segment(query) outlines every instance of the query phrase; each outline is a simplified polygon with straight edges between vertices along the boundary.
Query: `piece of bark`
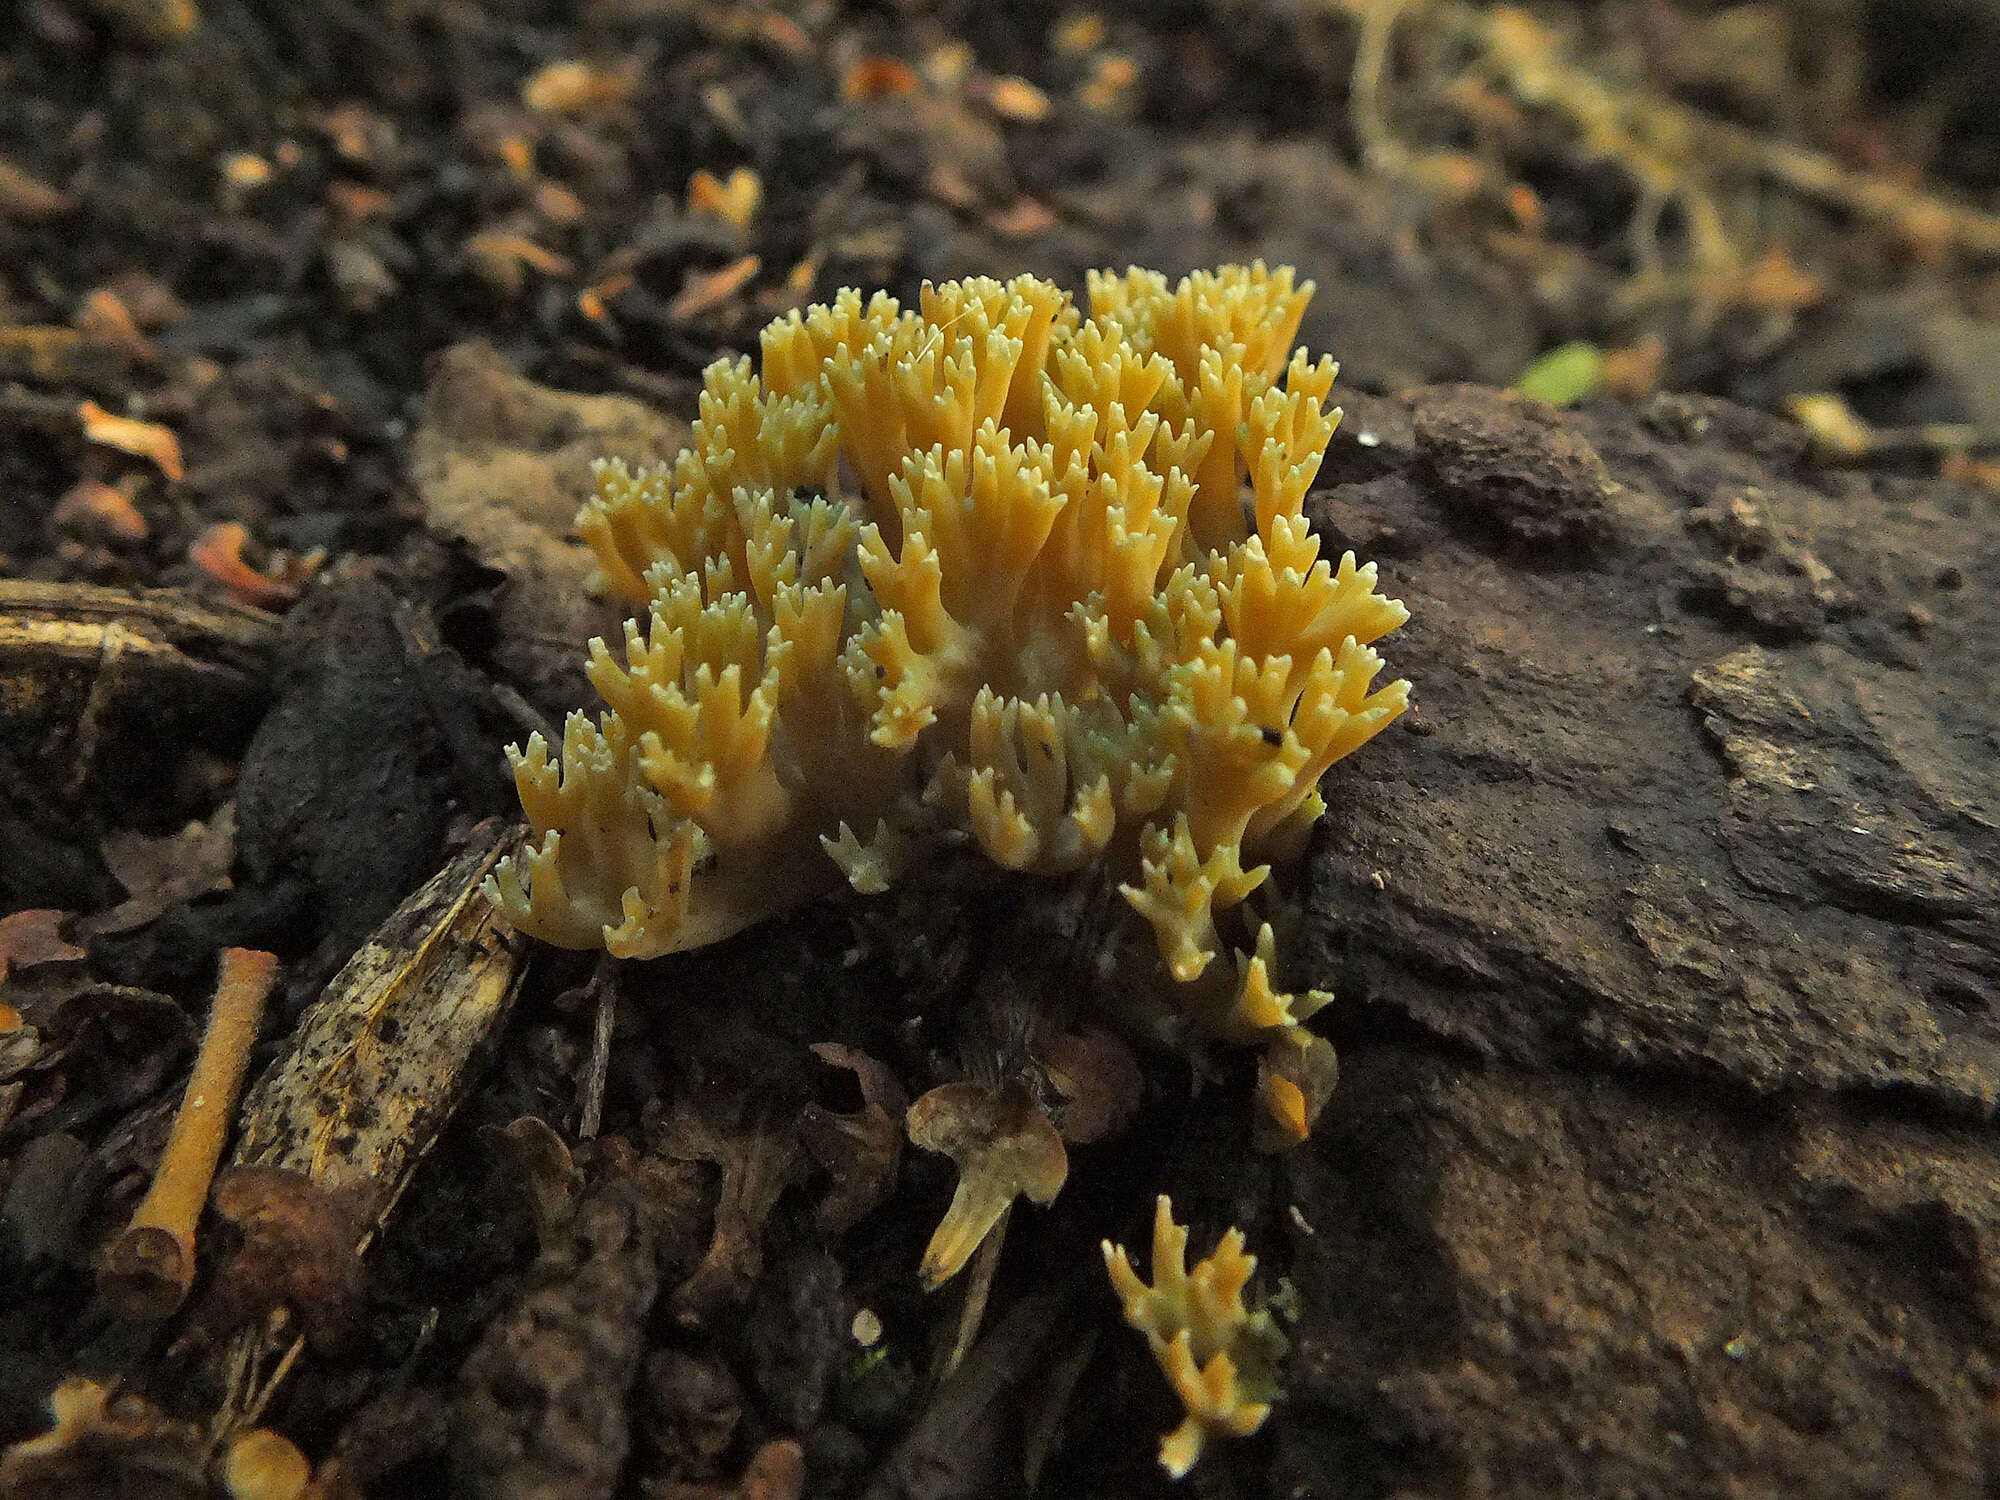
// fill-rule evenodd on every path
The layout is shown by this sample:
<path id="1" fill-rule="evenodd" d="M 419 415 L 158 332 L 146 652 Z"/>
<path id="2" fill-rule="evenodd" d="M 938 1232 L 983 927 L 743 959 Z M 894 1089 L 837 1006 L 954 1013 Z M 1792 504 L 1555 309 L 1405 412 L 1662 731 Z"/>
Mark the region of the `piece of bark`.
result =
<path id="1" fill-rule="evenodd" d="M 1333 542 L 1376 556 L 1414 617 L 1384 648 L 1416 684 L 1414 712 L 1328 778 L 1330 816 L 1309 857 L 1296 978 L 1337 992 L 1321 1020 L 1342 1048 L 1343 1081 L 1314 1139 L 1289 1158 L 1289 1246 L 1271 1248 L 1300 1294 L 1294 1356 L 1270 1428 L 1273 1492 L 1321 1492 L 1355 1483 L 1446 1496 L 1988 1494 L 2000 1336 L 1991 1132 L 2000 1094 L 2000 704 L 1990 663 L 2000 632 L 2000 516 L 1985 497 L 1945 483 L 1813 468 L 1795 427 L 1718 402 L 1676 396 L 1553 418 L 1603 461 L 1605 545 L 1551 570 L 1502 529 L 1464 525 L 1465 490 L 1443 494 L 1419 459 L 1410 401 L 1360 398 L 1336 439 L 1313 514 Z"/>
<path id="2" fill-rule="evenodd" d="M 541 1250 L 522 1293 L 489 1326 L 460 1371 L 451 1424 L 450 1454 L 457 1493 L 488 1500 L 610 1500 L 624 1466 L 633 1424 L 628 1402 L 646 1343 L 646 1324 L 661 1283 L 661 1259 L 677 1259 L 692 1248 L 706 1201 L 693 1172 L 610 1139 L 601 1144 L 594 1179 L 580 1197 L 572 1221 Z"/>
<path id="3" fill-rule="evenodd" d="M 1990 506 L 1959 507 L 1949 486 L 1902 486 L 1887 505 L 1858 476 L 1816 476 L 1789 453 L 1785 426 L 1723 405 L 1664 398 L 1638 414 L 1611 409 L 1572 419 L 1617 479 L 1618 549 L 1595 567 L 1561 572 L 1495 563 L 1507 544 L 1458 532 L 1419 475 L 1403 470 L 1395 406 L 1368 402 L 1360 416 L 1378 444 L 1362 458 L 1391 472 L 1316 497 L 1321 523 L 1362 546 L 1391 529 L 1397 552 L 1384 585 L 1411 605 L 1413 620 L 1383 647 L 1416 684 L 1414 714 L 1333 771 L 1325 790 L 1333 811 L 1313 857 L 1296 979 L 1391 1012 L 1429 1033 L 1526 1067 L 1640 1067 L 1766 1093 L 1802 1089 L 1880 1091 L 1958 1118 L 1990 1118 L 2000 1103 L 2000 703 L 1990 663 L 2000 631 L 2000 524 Z M 1770 524 L 1815 554 L 1866 607 L 1823 620 L 1816 640 L 1769 646 L 1756 621 L 1716 610 L 1701 581 L 1719 546 L 1700 509 L 1751 489 Z"/>
<path id="4" fill-rule="evenodd" d="M 299 1022 L 290 1051 L 258 1081 L 246 1103 L 233 1163 L 300 1170 L 329 1191 L 372 1180 L 386 1209 L 472 1082 L 472 1070 L 499 1033 L 519 982 L 525 943 L 500 924 L 478 886 L 519 833 L 498 822 L 483 825 L 472 842 L 409 899 L 364 943 Z"/>
<path id="5" fill-rule="evenodd" d="M 1913 1494 L 1972 1497 L 1991 1493 L 1999 1203 L 1990 1136 L 1883 1119 L 1824 1100 L 1777 1114 L 1717 1108 L 1715 1093 L 1668 1081 L 1532 1072 L 1386 1047 L 1348 1053 L 1344 1081 L 1314 1148 L 1289 1157 L 1289 1274 L 1303 1310 L 1273 1420 L 1271 1493 L 1334 1492 L 1362 1466 L 1414 1493 L 1516 1497 Z"/>
<path id="6" fill-rule="evenodd" d="M 423 421 L 412 441 L 411 473 L 433 531 L 461 540 L 475 559 L 507 576 L 497 598 L 495 660 L 541 707 L 567 707 L 584 697 L 579 649 L 590 636 L 613 634 L 624 610 L 593 595 L 588 586 L 596 562 L 573 533 L 579 505 L 596 493 L 592 461 L 615 456 L 636 465 L 670 460 L 687 441 L 687 424 L 628 397 L 567 392 L 533 384 L 488 346 L 468 344 L 445 350 L 425 399 Z"/>
<path id="7" fill-rule="evenodd" d="M 0 579 L 0 756 L 14 761 L 38 783 L 42 794 L 76 798 L 97 783 L 137 787 L 154 768 L 192 744 L 233 749 L 250 733 L 266 687 L 276 641 L 276 622 L 262 612 L 211 602 L 181 590 L 130 590 Z"/>
<path id="8" fill-rule="evenodd" d="M 288 1169 L 352 1204 L 358 1255 L 387 1218 L 410 1176 L 470 1088 L 505 1023 L 523 973 L 525 943 L 502 926 L 478 889 L 487 872 L 518 837 L 518 829 L 496 822 L 480 826 L 470 844 L 410 898 L 360 948 L 300 1020 L 289 1049 L 254 1086 L 245 1104 L 232 1165 Z M 259 1330 L 239 1335 L 229 1348 L 235 1363 L 282 1372 L 295 1337 L 289 1329 L 268 1340 Z M 230 1387 L 244 1410 L 253 1410 L 269 1391 L 249 1381 Z"/>

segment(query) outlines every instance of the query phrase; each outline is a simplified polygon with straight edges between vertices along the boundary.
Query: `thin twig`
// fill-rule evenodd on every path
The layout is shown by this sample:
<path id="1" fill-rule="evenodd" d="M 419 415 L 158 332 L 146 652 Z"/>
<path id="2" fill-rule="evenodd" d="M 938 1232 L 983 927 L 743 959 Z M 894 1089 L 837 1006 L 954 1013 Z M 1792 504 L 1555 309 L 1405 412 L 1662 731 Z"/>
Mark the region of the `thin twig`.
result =
<path id="1" fill-rule="evenodd" d="M 602 954 L 585 993 L 596 998 L 591 1057 L 584 1079 L 579 1109 L 578 1133 L 580 1140 L 594 1139 L 600 1129 L 619 990 L 617 960 Z"/>

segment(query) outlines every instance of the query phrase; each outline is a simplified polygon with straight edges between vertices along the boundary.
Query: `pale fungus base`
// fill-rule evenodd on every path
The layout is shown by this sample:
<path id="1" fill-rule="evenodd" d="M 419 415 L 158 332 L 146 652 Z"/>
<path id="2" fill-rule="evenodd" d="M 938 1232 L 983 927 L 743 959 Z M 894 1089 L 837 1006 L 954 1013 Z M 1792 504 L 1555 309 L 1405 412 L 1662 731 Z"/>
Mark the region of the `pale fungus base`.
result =
<path id="1" fill-rule="evenodd" d="M 1086 315 L 1061 289 L 1032 277 L 926 285 L 918 311 L 850 291 L 763 330 L 759 370 L 747 357 L 710 366 L 691 445 L 670 465 L 638 472 L 607 462 L 577 525 L 596 553 L 605 586 L 638 611 L 619 651 L 593 641 L 588 670 L 607 710 L 569 718 L 559 753 L 536 735 L 512 760 L 533 843 L 498 869 L 488 891 L 515 926 L 555 944 L 639 959 L 699 947 L 808 900 L 844 878 L 863 893 L 883 890 L 942 836 L 968 837 L 1005 869 L 1052 875 L 1109 860 L 1180 993 L 1172 1002 L 1210 1033 L 1266 1048 L 1264 1103 L 1280 1136 L 1302 1136 L 1331 1082 L 1330 1052 L 1299 1025 L 1318 997 L 1285 995 L 1272 984 L 1270 938 L 1241 922 L 1250 951 L 1228 966 L 1216 918 L 1244 901 L 1322 811 L 1321 776 L 1404 710 L 1408 683 L 1377 687 L 1376 639 L 1408 618 L 1351 554 L 1330 565 L 1300 510 L 1339 415 L 1326 405 L 1336 367 L 1291 349 L 1311 288 L 1258 264 L 1168 281 L 1152 271 L 1092 275 Z"/>
<path id="2" fill-rule="evenodd" d="M 1267 1310 L 1248 1310 L 1241 1294 L 1256 1266 L 1256 1257 L 1246 1254 L 1241 1230 L 1229 1229 L 1212 1253 L 1189 1270 L 1186 1265 L 1187 1229 L 1175 1223 L 1167 1195 L 1157 1199 L 1152 1252 L 1152 1286 L 1139 1279 L 1124 1249 L 1105 1240 L 1102 1247 L 1111 1281 L 1129 1324 L 1144 1334 L 1155 1358 L 1189 1415 L 1161 1441 L 1160 1462 L 1175 1479 L 1191 1470 L 1210 1437 L 1250 1435 L 1262 1427 L 1275 1392 L 1275 1371 L 1287 1343 Z"/>

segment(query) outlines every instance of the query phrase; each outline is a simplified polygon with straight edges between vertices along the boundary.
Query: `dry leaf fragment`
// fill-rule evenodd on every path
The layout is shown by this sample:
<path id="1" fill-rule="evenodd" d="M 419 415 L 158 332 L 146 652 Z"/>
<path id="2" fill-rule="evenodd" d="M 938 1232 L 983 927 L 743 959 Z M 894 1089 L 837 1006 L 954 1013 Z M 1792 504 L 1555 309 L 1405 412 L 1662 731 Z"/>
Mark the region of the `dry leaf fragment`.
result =
<path id="1" fill-rule="evenodd" d="M 749 253 L 712 272 L 690 271 L 681 290 L 667 307 L 669 315 L 678 320 L 686 320 L 713 309 L 728 301 L 761 269 L 761 258 Z"/>
<path id="2" fill-rule="evenodd" d="M 269 160 L 252 152 L 242 151 L 229 154 L 221 161 L 220 168 L 225 185 L 235 192 L 243 192 L 263 186 L 274 177 L 274 170 Z"/>
<path id="3" fill-rule="evenodd" d="M 1007 206 L 988 215 L 987 223 L 997 234 L 1010 239 L 1027 239 L 1046 232 L 1057 223 L 1056 215 L 1045 204 L 1031 197 L 1023 196 L 1016 198 Z"/>
<path id="4" fill-rule="evenodd" d="M 200 23 L 200 12 L 192 0 L 89 0 L 89 8 L 122 30 L 131 39 L 157 45 L 169 43 L 187 35 Z"/>
<path id="5" fill-rule="evenodd" d="M 0 157 L 0 218 L 26 223 L 43 222 L 64 216 L 76 209 L 77 199 L 55 188 Z"/>
<path id="6" fill-rule="evenodd" d="M 595 284 L 581 290 L 577 296 L 577 306 L 582 314 L 593 321 L 600 321 L 610 315 L 609 304 L 634 284 L 636 279 L 631 273 L 613 273 Z"/>
<path id="7" fill-rule="evenodd" d="M 316 116 L 314 122 L 342 160 L 357 164 L 376 162 L 395 148 L 399 131 L 394 120 L 358 101 L 349 101 Z"/>
<path id="8" fill-rule="evenodd" d="M 1112 54 L 1099 59 L 1089 79 L 1078 88 L 1077 97 L 1087 107 L 1101 114 L 1121 113 L 1133 101 L 1139 76 L 1138 65 L 1126 56 Z"/>
<path id="9" fill-rule="evenodd" d="M 344 179 L 336 179 L 327 186 L 324 196 L 326 204 L 343 224 L 350 226 L 362 224 L 387 212 L 394 202 L 389 194 L 380 189 Z"/>
<path id="10" fill-rule="evenodd" d="M 194 1037 L 187 1012 L 170 997 L 148 991 L 102 984 L 88 984 L 59 1001 L 51 1015 L 38 1017 L 0 1056 L 0 1072 L 27 1086 L 27 1096 L 15 1120 L 16 1128 L 33 1121 L 38 1132 L 74 1130 L 119 1113 L 148 1098 L 181 1069 Z"/>
<path id="11" fill-rule="evenodd" d="M 128 901 L 82 920 L 78 931 L 89 936 L 126 932 L 152 921 L 164 913 L 213 890 L 228 888 L 235 855 L 236 818 L 234 802 L 223 804 L 207 822 L 191 821 L 175 834 L 152 838 L 129 831 L 112 832 L 99 845 L 107 866 L 128 892 Z"/>
<path id="12" fill-rule="evenodd" d="M 88 440 L 153 462 L 167 479 L 175 482 L 183 478 L 184 470 L 179 443 L 173 432 L 163 425 L 110 414 L 93 401 L 85 400 L 78 406 L 78 416 Z"/>
<path id="13" fill-rule="evenodd" d="M 1072 13 L 1059 21 L 1050 32 L 1050 45 L 1058 55 L 1072 56 L 1091 51 L 1104 43 L 1108 35 L 1108 27 L 1103 17 L 1093 12 L 1084 11 Z"/>
<path id="14" fill-rule="evenodd" d="M 910 1106 L 907 1123 L 910 1141 L 921 1148 L 950 1156 L 959 1167 L 959 1180 L 952 1202 L 926 1250 L 919 1273 L 926 1290 L 934 1290 L 960 1271 L 1017 1196 L 1043 1206 L 1052 1201 L 1067 1179 L 1067 1158 L 1060 1134 L 1018 1083 L 996 1091 L 967 1081 L 935 1087 Z"/>
<path id="15" fill-rule="evenodd" d="M 845 73 L 842 80 L 842 94 L 844 99 L 857 102 L 888 96 L 908 95 L 918 90 L 920 81 L 914 69 L 902 60 L 884 56 L 869 56 L 856 61 Z"/>
<path id="16" fill-rule="evenodd" d="M 133 270 L 115 275 L 108 286 L 129 311 L 138 327 L 145 332 L 155 332 L 184 320 L 187 314 L 186 308 L 167 285 L 144 271 Z"/>
<path id="17" fill-rule="evenodd" d="M 1753 308 L 1794 312 L 1811 307 L 1824 299 L 1826 288 L 1823 278 L 1798 266 L 1781 246 L 1773 245 L 1745 272 L 1737 295 L 1743 303 Z"/>
<path id="18" fill-rule="evenodd" d="M 236 1166 L 218 1176 L 212 1200 L 217 1214 L 236 1228 L 242 1242 L 216 1274 L 215 1285 L 202 1297 L 199 1326 L 216 1341 L 282 1307 L 296 1315 L 310 1345 L 321 1352 L 337 1350 L 348 1341 L 363 1294 L 363 1268 L 359 1253 L 375 1191 L 373 1184 L 357 1183 L 333 1191 L 318 1186 L 303 1172 L 278 1167 Z"/>
<path id="19" fill-rule="evenodd" d="M 51 909 L 27 909 L 0 918 L 0 981 L 4 981 L 13 967 L 24 968 L 44 963 L 80 960 L 87 956 L 84 950 L 62 939 L 59 928 L 68 913 Z M 10 1029 L 0 1017 L 0 1031 Z"/>
<path id="20" fill-rule="evenodd" d="M 631 97 L 638 79 L 629 67 L 606 68 L 581 60 L 563 60 L 545 66 L 522 85 L 521 101 L 537 113 L 571 115 L 618 106 Z"/>
<path id="21" fill-rule="evenodd" d="M 885 1065 L 858 1049 L 835 1043 L 820 1043 L 811 1048 L 825 1063 L 854 1072 L 862 1095 L 862 1110 L 847 1115 L 808 1103 L 801 1116 L 799 1137 L 809 1154 L 834 1181 L 816 1216 L 823 1231 L 835 1237 L 865 1218 L 893 1192 L 899 1168 L 903 1118 L 908 1100 L 899 1082 Z"/>
<path id="22" fill-rule="evenodd" d="M 569 275 L 574 267 L 568 259 L 517 233 L 493 231 L 474 234 L 463 246 L 467 262 L 479 277 L 497 291 L 510 297 L 519 295 L 526 285 L 526 271 L 532 270 L 542 275 L 559 277 Z"/>
<path id="23" fill-rule="evenodd" d="M 49 524 L 58 530 L 79 538 L 109 543 L 135 543 L 145 540 L 149 533 L 148 523 L 125 490 L 91 478 L 83 478 L 63 494 L 49 515 Z"/>
<path id="24" fill-rule="evenodd" d="M 728 1305 L 744 1300 L 762 1270 L 762 1229 L 782 1193 L 803 1167 L 803 1154 L 794 1131 L 764 1122 L 752 1123 L 739 1132 L 719 1132 L 691 1110 L 677 1105 L 658 1147 L 670 1160 L 703 1160 L 719 1165 L 723 1171 L 714 1213 L 712 1239 L 699 1265 L 675 1290 L 671 1302 L 676 1321 L 687 1327 L 702 1326 Z"/>
<path id="25" fill-rule="evenodd" d="M 211 525 L 190 545 L 189 560 L 243 603 L 276 611 L 294 604 L 304 583 L 318 569 L 324 553 L 316 550 L 296 559 L 285 553 L 273 553 L 276 574 L 263 572 L 251 566 L 241 554 L 251 534 L 243 523 L 231 521 Z"/>
<path id="26" fill-rule="evenodd" d="M 494 148 L 498 159 L 516 179 L 525 182 L 531 179 L 535 170 L 535 152 L 533 144 L 518 133 L 508 133 L 500 138 Z"/>
<path id="27" fill-rule="evenodd" d="M 1006 119 L 1030 124 L 1045 119 L 1051 111 L 1050 99 L 1043 91 L 1025 79 L 1010 75 L 994 79 L 987 92 L 987 102 L 995 113 Z"/>
<path id="28" fill-rule="evenodd" d="M 1066 1099 L 1060 1118 L 1062 1139 L 1071 1144 L 1087 1144 L 1117 1135 L 1137 1111 L 1143 1090 L 1143 1075 L 1129 1046 L 1109 1031 L 1092 1026 L 1080 1031 L 1062 1033 L 1043 1045 L 1041 1060 L 1050 1080 Z"/>
<path id="29" fill-rule="evenodd" d="M 762 200 L 762 184 L 757 174 L 748 167 L 736 167 L 725 180 L 717 178 L 705 168 L 697 169 L 690 178 L 687 190 L 687 205 L 689 213 L 714 218 L 741 230 L 747 230 Z"/>
<path id="30" fill-rule="evenodd" d="M 561 184 L 545 180 L 535 183 L 530 196 L 537 215 L 549 223 L 562 227 L 572 227 L 585 221 L 588 216 L 588 208 L 577 194 Z"/>
<path id="31" fill-rule="evenodd" d="M 538 1247 L 545 1253 L 555 1247 L 574 1220 L 576 1202 L 583 1188 L 583 1175 L 567 1145 L 558 1132 L 539 1116 L 527 1115 L 517 1118 L 498 1134 L 502 1147 L 525 1187 L 535 1227 Z"/>
<path id="32" fill-rule="evenodd" d="M 132 312 L 116 293 L 107 288 L 99 287 L 90 292 L 83 300 L 73 320 L 75 328 L 87 338 L 137 361 L 144 362 L 152 360 L 156 354 L 154 347 L 141 331 Z"/>
<path id="33" fill-rule="evenodd" d="M 799 1500 L 806 1490 L 807 1468 L 803 1448 L 795 1439 L 781 1438 L 764 1443 L 752 1457 L 736 1489 L 740 1500 Z"/>
<path id="34" fill-rule="evenodd" d="M 1604 359 L 1603 372 L 1604 386 L 1607 393 L 1623 401 L 1637 403 L 1655 394 L 1660 388 L 1666 367 L 1666 344 L 1657 334 L 1648 334 L 1629 346 L 1608 351 Z"/>
<path id="35" fill-rule="evenodd" d="M 774 14 L 765 14 L 757 18 L 755 24 L 757 36 L 794 60 L 807 60 L 814 50 L 812 39 L 798 23 L 790 17 Z"/>

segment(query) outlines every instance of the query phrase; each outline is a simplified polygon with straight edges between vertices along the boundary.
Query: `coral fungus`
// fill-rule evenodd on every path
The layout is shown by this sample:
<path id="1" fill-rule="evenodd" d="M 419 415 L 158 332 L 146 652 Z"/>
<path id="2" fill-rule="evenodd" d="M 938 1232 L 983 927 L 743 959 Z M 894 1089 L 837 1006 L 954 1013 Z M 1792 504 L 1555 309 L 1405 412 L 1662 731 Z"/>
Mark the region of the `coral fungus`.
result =
<path id="1" fill-rule="evenodd" d="M 1248 1311 L 1241 1294 L 1256 1266 L 1256 1257 L 1245 1254 L 1243 1232 L 1231 1228 L 1212 1253 L 1189 1270 L 1185 1260 L 1188 1231 L 1173 1220 L 1170 1200 L 1163 1194 L 1156 1202 L 1150 1287 L 1137 1276 L 1124 1249 L 1105 1240 L 1102 1247 L 1111 1280 L 1129 1324 L 1144 1334 L 1156 1359 L 1189 1415 L 1161 1444 L 1160 1461 L 1174 1478 L 1183 1477 L 1198 1459 L 1209 1436 L 1254 1434 L 1266 1419 L 1275 1387 L 1275 1369 L 1287 1343 L 1266 1310 Z"/>
<path id="2" fill-rule="evenodd" d="M 1210 1033 L 1266 1044 L 1265 1105 L 1285 1132 L 1303 1135 L 1327 1078 L 1299 1022 L 1314 1001 L 1273 987 L 1269 930 L 1245 924 L 1248 951 L 1224 966 L 1217 917 L 1242 903 L 1322 812 L 1321 776 L 1402 712 L 1408 684 L 1373 685 L 1382 661 L 1370 644 L 1408 617 L 1350 553 L 1331 566 L 1300 510 L 1339 414 L 1326 405 L 1336 366 L 1291 349 L 1311 288 L 1260 265 L 1192 275 L 1175 285 L 1147 270 L 1091 276 L 1087 315 L 1059 288 L 1029 276 L 925 286 L 917 311 L 850 291 L 764 329 L 758 369 L 747 356 L 708 368 L 691 446 L 672 464 L 638 472 L 608 461 L 578 522 L 608 589 L 636 610 L 620 651 L 593 641 L 587 670 L 609 711 L 569 718 L 559 754 L 536 736 L 512 760 L 535 842 L 498 871 L 489 891 L 516 926 L 557 945 L 646 958 L 712 943 L 836 884 L 879 892 L 940 837 L 968 837 L 1003 868 L 1052 875 L 1109 860 L 1192 1016 Z"/>

